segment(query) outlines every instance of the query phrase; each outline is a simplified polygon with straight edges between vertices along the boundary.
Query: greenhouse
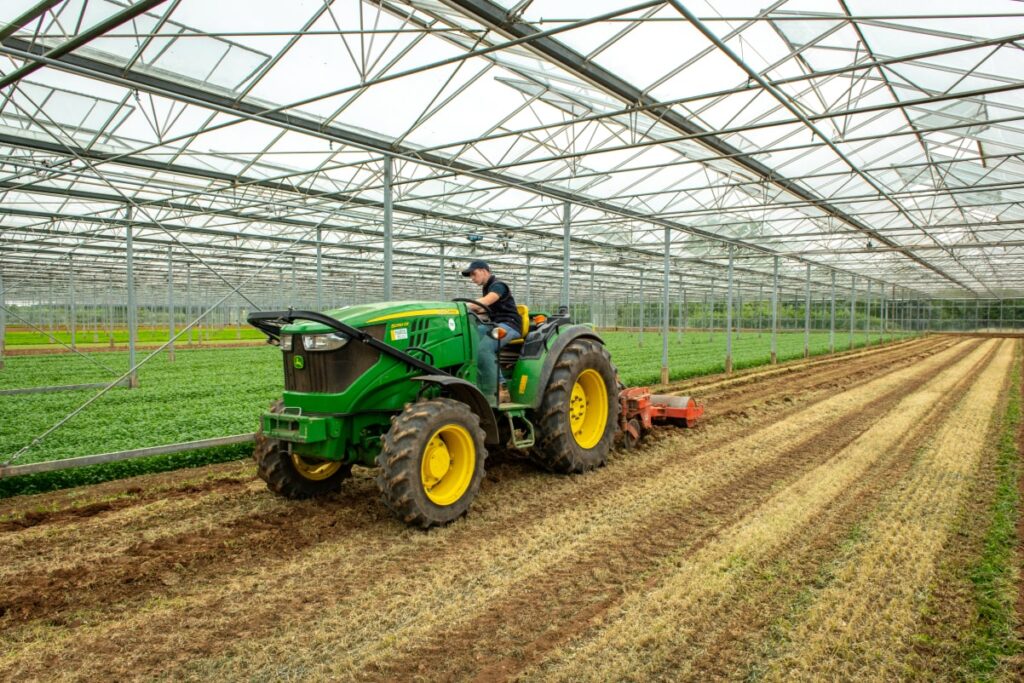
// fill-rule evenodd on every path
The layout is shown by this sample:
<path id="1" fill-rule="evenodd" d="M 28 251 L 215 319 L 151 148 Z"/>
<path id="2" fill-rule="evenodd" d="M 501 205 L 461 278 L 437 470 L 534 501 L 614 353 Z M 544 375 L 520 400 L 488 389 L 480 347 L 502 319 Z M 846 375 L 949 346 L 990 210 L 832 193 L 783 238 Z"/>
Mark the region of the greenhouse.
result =
<path id="1" fill-rule="evenodd" d="M 1019 680 L 1024 643 L 1020 610 L 1020 406 L 1024 320 L 1024 6 L 1011 0 L 935 3 L 835 0 L 583 2 L 579 0 L 8 0 L 0 5 L 0 559 L 0 679 L 70 678 L 693 680 L 750 678 Z"/>

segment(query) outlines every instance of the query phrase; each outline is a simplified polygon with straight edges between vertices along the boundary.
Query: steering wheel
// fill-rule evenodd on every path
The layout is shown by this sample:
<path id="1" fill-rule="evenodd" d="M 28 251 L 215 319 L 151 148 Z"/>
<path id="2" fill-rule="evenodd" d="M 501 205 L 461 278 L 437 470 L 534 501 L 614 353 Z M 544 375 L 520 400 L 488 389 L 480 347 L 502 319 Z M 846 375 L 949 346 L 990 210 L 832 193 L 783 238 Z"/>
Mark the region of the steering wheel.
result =
<path id="1" fill-rule="evenodd" d="M 450 301 L 457 302 L 462 302 L 476 305 L 483 309 L 486 313 L 489 318 L 493 316 L 493 312 L 491 308 L 487 305 L 479 302 L 474 299 L 464 298 L 454 298 Z M 476 314 L 470 309 L 470 313 Z"/>

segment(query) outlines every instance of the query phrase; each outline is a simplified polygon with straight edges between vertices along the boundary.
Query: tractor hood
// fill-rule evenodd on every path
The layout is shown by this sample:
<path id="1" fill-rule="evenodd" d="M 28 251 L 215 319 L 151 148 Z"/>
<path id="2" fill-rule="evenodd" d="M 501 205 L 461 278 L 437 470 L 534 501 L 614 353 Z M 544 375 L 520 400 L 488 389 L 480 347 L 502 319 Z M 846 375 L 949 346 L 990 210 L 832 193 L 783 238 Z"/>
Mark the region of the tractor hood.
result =
<path id="1" fill-rule="evenodd" d="M 359 328 L 428 316 L 459 316 L 464 313 L 465 304 L 453 302 L 439 301 L 392 301 L 357 305 L 326 311 L 325 314 L 353 327 Z M 322 334 L 334 331 L 322 324 L 308 321 L 299 322 L 283 327 L 281 331 L 285 334 Z"/>

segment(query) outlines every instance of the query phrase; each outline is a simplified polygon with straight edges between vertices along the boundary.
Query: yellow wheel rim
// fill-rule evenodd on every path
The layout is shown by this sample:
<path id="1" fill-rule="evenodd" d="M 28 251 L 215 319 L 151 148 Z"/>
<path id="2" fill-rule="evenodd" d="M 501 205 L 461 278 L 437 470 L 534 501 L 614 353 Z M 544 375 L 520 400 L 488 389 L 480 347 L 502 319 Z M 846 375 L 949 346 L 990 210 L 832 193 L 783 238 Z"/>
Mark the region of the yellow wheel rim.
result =
<path id="1" fill-rule="evenodd" d="M 571 393 L 569 410 L 570 428 L 576 442 L 581 448 L 590 449 L 597 445 L 604 435 L 608 418 L 608 395 L 603 377 L 595 369 L 585 369 L 577 378 Z"/>
<path id="2" fill-rule="evenodd" d="M 309 460 L 298 454 L 292 452 L 291 459 L 294 466 L 299 475 L 308 480 L 313 481 L 321 481 L 327 479 L 337 472 L 343 464 L 339 461 Z"/>
<path id="3" fill-rule="evenodd" d="M 440 428 L 430 437 L 424 450 L 421 465 L 421 481 L 427 496 L 433 503 L 442 506 L 447 506 L 459 500 L 469 487 L 475 468 L 475 447 L 471 436 L 467 429 L 458 424 L 450 424 Z"/>

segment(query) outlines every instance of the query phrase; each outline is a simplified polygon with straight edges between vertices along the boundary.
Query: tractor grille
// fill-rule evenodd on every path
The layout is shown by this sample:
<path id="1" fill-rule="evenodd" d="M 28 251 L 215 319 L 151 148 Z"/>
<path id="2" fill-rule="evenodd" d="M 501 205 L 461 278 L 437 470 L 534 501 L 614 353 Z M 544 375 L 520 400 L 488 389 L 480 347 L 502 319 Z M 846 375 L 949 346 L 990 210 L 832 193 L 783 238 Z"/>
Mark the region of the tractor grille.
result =
<path id="1" fill-rule="evenodd" d="M 412 321 L 410 328 L 409 347 L 423 347 L 429 341 L 430 333 L 430 326 L 431 318 L 420 318 Z"/>
<path id="2" fill-rule="evenodd" d="M 297 392 L 339 393 L 344 391 L 377 362 L 380 356 L 380 352 L 358 342 L 351 342 L 343 348 L 332 351 L 305 351 L 302 345 L 301 335 L 294 335 L 293 340 L 292 351 L 283 352 L 285 390 Z M 379 339 L 383 337 L 384 325 L 363 328 L 373 337 Z M 304 361 L 304 368 L 296 369 L 293 358 L 300 354 Z"/>

